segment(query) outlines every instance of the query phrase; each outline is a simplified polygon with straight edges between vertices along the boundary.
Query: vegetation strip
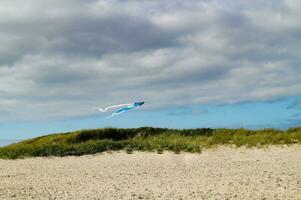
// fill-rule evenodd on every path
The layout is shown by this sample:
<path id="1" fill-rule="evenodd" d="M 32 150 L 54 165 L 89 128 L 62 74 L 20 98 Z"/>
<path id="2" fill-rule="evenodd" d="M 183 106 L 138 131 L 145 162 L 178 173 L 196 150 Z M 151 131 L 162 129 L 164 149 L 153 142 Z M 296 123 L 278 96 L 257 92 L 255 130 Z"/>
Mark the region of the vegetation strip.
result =
<path id="1" fill-rule="evenodd" d="M 162 153 L 165 149 L 179 153 L 181 151 L 197 153 L 200 152 L 202 148 L 206 148 L 218 145 L 226 145 L 245 146 L 249 147 L 258 146 L 301 143 L 301 128 L 292 128 L 285 131 L 270 129 L 255 130 L 237 129 L 212 129 L 208 128 L 190 129 L 171 129 L 161 128 L 143 127 L 134 129 L 125 129 L 109 128 L 90 130 L 84 130 L 66 133 L 48 135 L 32 139 L 27 140 L 4 147 L 0 148 L 0 158 L 5 159 L 12 159 L 28 157 L 45 156 L 58 156 L 79 155 L 92 154 L 107 151 L 125 150 L 131 154 L 133 150 L 146 151 L 156 151 Z"/>

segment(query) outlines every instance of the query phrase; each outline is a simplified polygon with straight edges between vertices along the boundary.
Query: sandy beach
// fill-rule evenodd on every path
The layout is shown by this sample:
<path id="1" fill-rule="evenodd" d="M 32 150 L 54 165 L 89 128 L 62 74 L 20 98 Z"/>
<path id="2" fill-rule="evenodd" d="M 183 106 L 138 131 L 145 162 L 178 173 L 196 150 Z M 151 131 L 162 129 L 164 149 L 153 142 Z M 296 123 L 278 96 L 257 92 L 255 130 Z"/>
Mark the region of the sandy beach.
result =
<path id="1" fill-rule="evenodd" d="M 11 199 L 295 199 L 301 199 L 301 146 L 295 145 L 288 147 L 274 147 L 255 149 L 221 147 L 214 149 L 205 150 L 200 154 L 194 154 L 186 153 L 176 154 L 169 152 L 163 154 L 136 152 L 129 154 L 122 152 L 106 153 L 77 157 L 70 157 L 32 158 L 17 160 L 0 160 L 0 200 Z"/>

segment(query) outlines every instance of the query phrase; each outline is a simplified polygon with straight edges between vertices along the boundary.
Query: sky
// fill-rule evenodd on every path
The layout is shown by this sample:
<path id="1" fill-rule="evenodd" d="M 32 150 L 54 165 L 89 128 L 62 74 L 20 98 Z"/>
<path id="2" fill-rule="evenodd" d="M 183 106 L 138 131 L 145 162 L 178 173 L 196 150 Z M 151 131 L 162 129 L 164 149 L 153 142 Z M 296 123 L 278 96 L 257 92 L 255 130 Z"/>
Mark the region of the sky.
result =
<path id="1" fill-rule="evenodd" d="M 209 0 L 144 0 L 135 1 L 123 0 L 1 0 L 0 6 L 0 139 L 23 139 L 51 133 L 81 129 L 109 127 L 132 127 L 149 126 L 179 128 L 217 127 L 258 129 L 263 128 L 275 128 L 284 129 L 301 125 L 301 2 L 297 0 Z M 105 115 L 90 108 L 96 106 L 104 106 L 145 100 L 146 104 L 136 110 L 107 120 Z"/>

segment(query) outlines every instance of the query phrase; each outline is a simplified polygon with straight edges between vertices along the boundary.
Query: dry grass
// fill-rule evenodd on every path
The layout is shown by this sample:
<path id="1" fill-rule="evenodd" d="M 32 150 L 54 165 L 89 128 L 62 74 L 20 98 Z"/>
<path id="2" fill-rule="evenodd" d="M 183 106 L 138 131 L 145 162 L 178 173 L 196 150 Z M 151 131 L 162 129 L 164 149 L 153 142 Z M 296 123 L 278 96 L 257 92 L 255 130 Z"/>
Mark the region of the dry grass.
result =
<path id="1" fill-rule="evenodd" d="M 41 156 L 59 156 L 76 155 L 93 154 L 106 151 L 125 150 L 131 154 L 134 150 L 145 151 L 156 151 L 161 153 L 165 150 L 173 151 L 177 153 L 181 151 L 190 152 L 201 152 L 201 148 L 206 148 L 218 145 L 224 145 L 247 146 L 247 147 L 258 146 L 275 145 L 301 143 L 301 128 L 294 128 L 283 131 L 272 129 L 253 130 L 239 129 L 210 129 L 206 128 L 196 129 L 170 129 L 145 127 L 134 129 L 122 129 L 110 128 L 78 131 L 60 134 L 54 134 L 27 140 L 4 147 L 0 148 L 0 158 L 7 159 Z"/>

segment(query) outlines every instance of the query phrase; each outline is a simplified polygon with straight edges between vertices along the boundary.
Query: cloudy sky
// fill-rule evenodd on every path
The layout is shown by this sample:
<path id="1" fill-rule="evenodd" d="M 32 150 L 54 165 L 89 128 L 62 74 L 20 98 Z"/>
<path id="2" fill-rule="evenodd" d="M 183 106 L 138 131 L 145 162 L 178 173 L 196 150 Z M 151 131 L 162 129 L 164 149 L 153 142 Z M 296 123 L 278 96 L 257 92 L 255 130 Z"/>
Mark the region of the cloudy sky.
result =
<path id="1" fill-rule="evenodd" d="M 301 2 L 297 0 L 212 0 L 184 0 L 141 0 L 137 1 L 111 0 L 1 0 L 0 6 L 0 138 L 25 138 L 48 133 L 86 128 L 114 126 L 119 127 L 154 126 L 185 128 L 192 127 L 231 127 L 262 128 L 266 127 L 283 128 L 301 125 Z M 90 107 L 130 102 L 138 100 L 146 101 L 145 106 L 137 111 L 106 121 L 103 114 L 92 111 Z"/>

